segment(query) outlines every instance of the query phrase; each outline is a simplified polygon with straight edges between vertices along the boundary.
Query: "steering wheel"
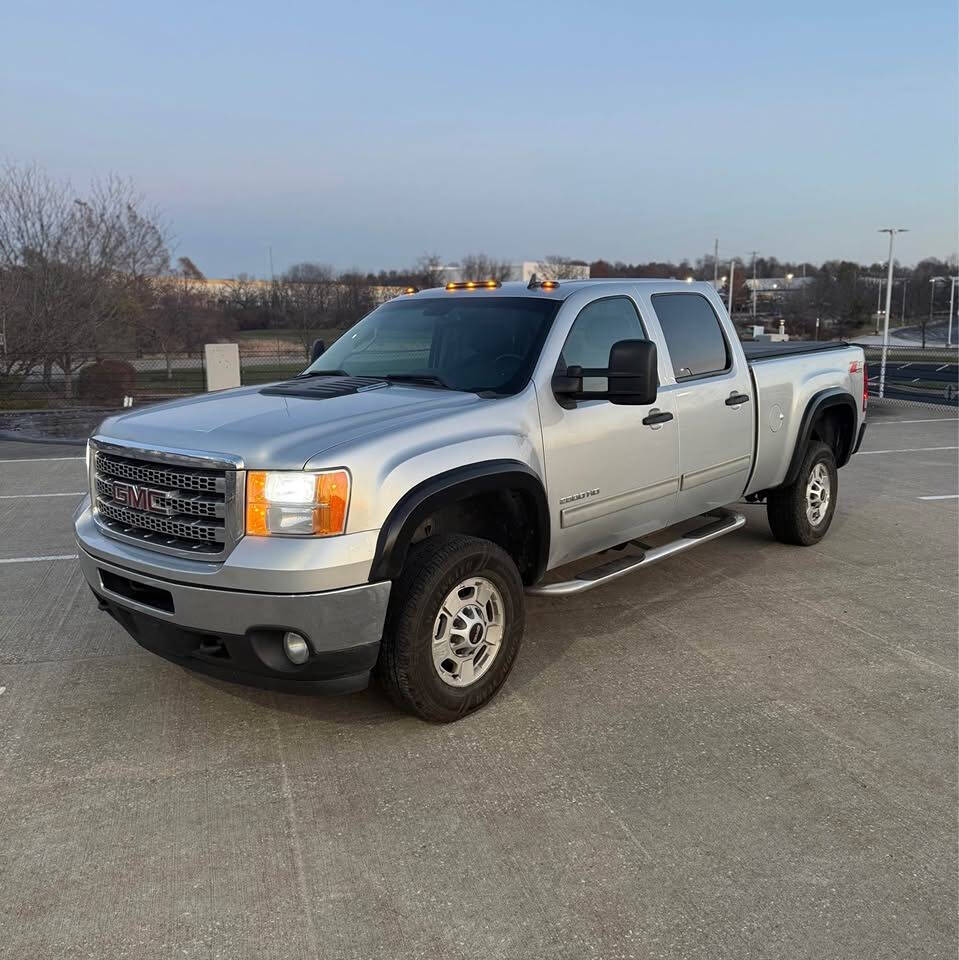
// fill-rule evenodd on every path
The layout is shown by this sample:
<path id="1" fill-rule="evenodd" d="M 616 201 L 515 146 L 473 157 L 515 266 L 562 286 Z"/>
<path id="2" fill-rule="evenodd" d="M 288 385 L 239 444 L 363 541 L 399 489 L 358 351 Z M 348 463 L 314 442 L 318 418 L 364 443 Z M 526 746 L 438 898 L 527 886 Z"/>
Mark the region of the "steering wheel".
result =
<path id="1" fill-rule="evenodd" d="M 495 357 L 494 363 L 497 367 L 502 362 L 508 360 L 514 360 L 522 363 L 523 358 L 522 356 L 514 353 L 505 353 Z"/>

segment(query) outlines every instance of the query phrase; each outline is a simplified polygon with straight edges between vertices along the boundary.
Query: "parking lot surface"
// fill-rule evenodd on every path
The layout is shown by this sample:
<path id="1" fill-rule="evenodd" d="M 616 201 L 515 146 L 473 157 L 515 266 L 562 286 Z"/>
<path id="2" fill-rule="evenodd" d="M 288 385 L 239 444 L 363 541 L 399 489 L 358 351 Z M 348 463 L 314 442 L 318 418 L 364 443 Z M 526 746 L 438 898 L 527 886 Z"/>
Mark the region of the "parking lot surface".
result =
<path id="1" fill-rule="evenodd" d="M 309 699 L 233 686 L 189 673 L 141 650 L 93 601 L 72 559 L 74 551 L 70 520 L 84 486 L 82 448 L 0 442 L 0 958 L 480 958 L 955 958 L 957 883 L 957 421 L 942 414 L 899 406 L 873 413 L 864 451 L 840 475 L 839 507 L 829 536 L 814 549 L 789 548 L 771 540 L 762 506 L 747 506 L 744 530 L 578 598 L 529 600 L 525 646 L 506 688 L 486 709 L 452 726 L 433 726 L 396 712 L 376 690 L 343 698 Z"/>

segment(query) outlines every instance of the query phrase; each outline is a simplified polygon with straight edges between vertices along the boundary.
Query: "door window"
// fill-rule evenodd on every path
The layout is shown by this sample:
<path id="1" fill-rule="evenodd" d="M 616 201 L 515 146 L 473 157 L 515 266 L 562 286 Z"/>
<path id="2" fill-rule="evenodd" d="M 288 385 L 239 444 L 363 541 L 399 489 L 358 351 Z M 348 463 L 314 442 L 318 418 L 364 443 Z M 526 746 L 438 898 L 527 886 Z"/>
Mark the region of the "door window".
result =
<path id="1" fill-rule="evenodd" d="M 707 299 L 698 293 L 653 294 L 652 301 L 654 309 L 661 325 L 677 380 L 689 379 L 723 372 L 730 368 L 730 353 L 719 320 Z"/>
<path id="2" fill-rule="evenodd" d="M 637 310 L 631 299 L 622 296 L 600 299 L 588 304 L 581 310 L 573 324 L 560 356 L 559 368 L 577 365 L 586 368 L 608 368 L 610 349 L 616 341 L 634 339 L 646 339 Z M 584 377 L 584 391 L 605 391 L 607 387 L 607 377 Z"/>

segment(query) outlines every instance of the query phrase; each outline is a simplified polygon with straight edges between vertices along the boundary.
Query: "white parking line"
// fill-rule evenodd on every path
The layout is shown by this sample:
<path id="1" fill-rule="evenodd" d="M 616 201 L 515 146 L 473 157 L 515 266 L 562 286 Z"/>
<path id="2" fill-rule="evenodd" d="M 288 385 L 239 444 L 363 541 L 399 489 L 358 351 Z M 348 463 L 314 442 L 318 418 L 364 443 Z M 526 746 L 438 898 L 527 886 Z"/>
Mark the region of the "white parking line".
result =
<path id="1" fill-rule="evenodd" d="M 71 554 L 69 555 L 58 555 L 31 557 L 7 558 L 0 559 L 0 564 L 22 563 L 67 560 L 73 560 L 78 559 L 78 554 Z"/>
<path id="2" fill-rule="evenodd" d="M 945 369 L 950 365 L 948 364 L 944 364 L 938 368 L 937 367 L 935 372 L 939 372 Z"/>
<path id="3" fill-rule="evenodd" d="M 959 450 L 959 446 L 943 446 L 939 447 L 913 448 L 871 451 L 860 451 L 858 455 L 867 455 L 890 454 L 920 452 L 926 452 L 952 450 Z"/>
<path id="4" fill-rule="evenodd" d="M 953 494 L 949 495 L 944 495 L 922 496 L 918 497 L 919 500 L 928 501 L 932 501 L 954 499 L 959 499 L 959 494 Z"/>
<path id="5" fill-rule="evenodd" d="M 889 420 L 869 421 L 870 426 L 875 426 L 889 424 L 906 424 L 923 423 L 946 422 L 958 422 L 959 418 L 950 418 L 943 417 L 939 418 L 922 419 L 906 420 Z"/>
<path id="6" fill-rule="evenodd" d="M 40 462 L 63 461 L 83 461 L 86 459 L 83 455 L 78 457 L 60 457 L 38 458 L 18 458 L 0 459 L 0 463 L 31 463 Z"/>
<path id="7" fill-rule="evenodd" d="M 87 495 L 85 491 L 79 492 L 57 493 L 28 494 L 24 495 L 0 495 L 0 499 L 11 499 L 24 498 L 33 499 L 41 497 L 58 497 L 81 496 Z"/>

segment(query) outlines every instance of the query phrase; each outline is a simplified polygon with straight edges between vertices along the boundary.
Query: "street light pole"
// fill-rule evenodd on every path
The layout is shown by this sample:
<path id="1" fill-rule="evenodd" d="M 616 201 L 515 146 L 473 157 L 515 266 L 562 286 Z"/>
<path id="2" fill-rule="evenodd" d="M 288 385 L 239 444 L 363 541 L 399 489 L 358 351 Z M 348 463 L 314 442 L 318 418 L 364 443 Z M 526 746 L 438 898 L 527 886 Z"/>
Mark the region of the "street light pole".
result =
<path id="1" fill-rule="evenodd" d="M 757 251 L 753 251 L 752 254 L 753 283 L 752 298 L 752 313 L 754 324 L 756 315 L 757 303 L 756 276 L 756 259 Z"/>
<path id="2" fill-rule="evenodd" d="M 877 304 L 875 330 L 875 333 L 878 334 L 879 318 L 881 314 L 881 302 L 883 281 L 881 275 L 878 280 Z"/>
<path id="3" fill-rule="evenodd" d="M 954 308 L 956 288 L 959 281 L 959 277 L 952 277 L 951 282 L 950 299 L 949 314 L 947 326 L 947 347 L 952 347 L 952 324 L 954 312 Z"/>
<path id="4" fill-rule="evenodd" d="M 932 326 L 934 313 L 935 284 L 945 279 L 937 276 L 930 278 L 930 302 L 929 319 L 927 325 L 927 331 Z M 923 336 L 923 347 L 925 347 L 926 336 Z"/>
<path id="5" fill-rule="evenodd" d="M 907 228 L 882 228 L 876 232 L 885 232 L 889 234 L 888 272 L 882 349 L 880 375 L 879 394 L 880 399 L 884 397 L 885 379 L 888 345 L 893 273 L 893 249 L 894 237 L 896 233 L 908 232 Z"/>

